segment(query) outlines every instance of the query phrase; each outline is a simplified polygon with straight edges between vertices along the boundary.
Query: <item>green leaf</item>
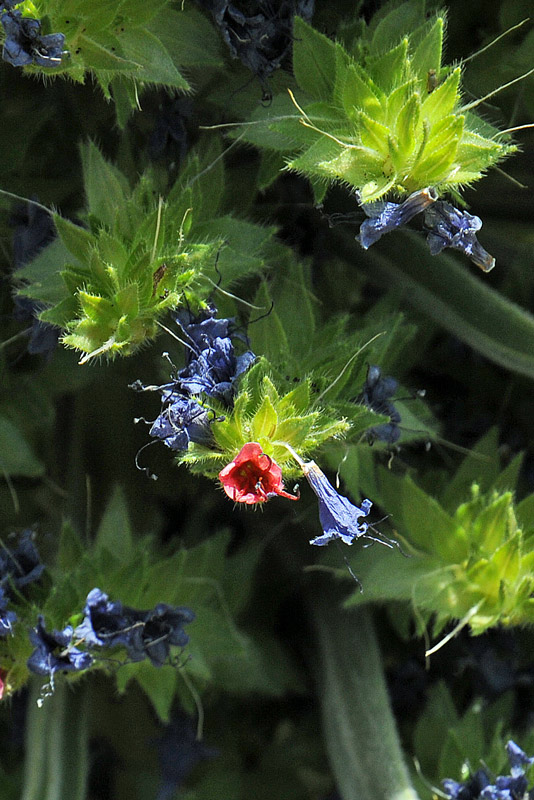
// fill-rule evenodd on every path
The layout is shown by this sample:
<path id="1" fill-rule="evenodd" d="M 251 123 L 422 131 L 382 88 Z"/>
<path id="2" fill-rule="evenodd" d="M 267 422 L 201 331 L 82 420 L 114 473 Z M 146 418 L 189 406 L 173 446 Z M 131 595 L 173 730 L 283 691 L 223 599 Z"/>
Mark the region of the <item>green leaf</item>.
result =
<path id="1" fill-rule="evenodd" d="M 117 217 L 123 222 L 120 230 L 125 231 L 129 229 L 125 219 L 126 211 L 126 198 L 129 193 L 129 188 L 123 174 L 108 162 L 104 158 L 93 142 L 89 142 L 86 144 L 82 144 L 80 148 L 84 178 L 84 186 L 87 199 L 89 213 L 110 230 L 113 230 Z"/>
<path id="2" fill-rule="evenodd" d="M 119 48 L 118 41 L 110 36 L 108 42 L 104 45 L 84 34 L 81 34 L 78 39 L 79 54 L 83 60 L 86 66 L 94 70 L 138 72 L 139 64 L 134 61 L 126 59 L 118 55 Z"/>
<path id="3" fill-rule="evenodd" d="M 426 88 L 429 71 L 434 70 L 438 76 L 442 59 L 442 49 L 444 30 L 444 21 L 443 17 L 437 17 L 429 29 L 425 36 L 421 39 L 411 57 L 411 64 L 412 68 L 419 76 L 424 83 L 422 88 Z"/>
<path id="4" fill-rule="evenodd" d="M 494 427 L 480 439 L 472 450 L 464 459 L 454 475 L 447 483 L 445 490 L 440 497 L 440 501 L 443 507 L 452 511 L 469 497 L 471 486 L 475 483 L 480 486 L 482 492 L 487 491 L 496 479 L 498 474 L 498 428 Z"/>
<path id="5" fill-rule="evenodd" d="M 300 87 L 312 97 L 321 100 L 330 100 L 333 95 L 336 71 L 336 46 L 332 41 L 309 25 L 301 18 L 295 16 L 293 35 L 294 44 L 293 49 L 293 69 L 295 77 Z"/>
<path id="6" fill-rule="evenodd" d="M 339 609 L 339 594 L 324 582 L 310 594 L 311 613 L 316 633 L 314 656 L 318 661 L 316 668 L 325 739 L 331 766 L 339 789 L 344 800 L 417 800 L 417 796 L 410 783 L 387 693 L 380 654 L 370 614 L 367 610 L 360 609 L 355 613 Z"/>
<path id="7" fill-rule="evenodd" d="M 0 416 L 0 475 L 22 476 L 35 478 L 44 474 L 45 470 L 44 464 L 36 457 L 26 440 L 22 432 L 6 417 Z"/>
<path id="8" fill-rule="evenodd" d="M 163 84 L 184 91 L 189 90 L 190 86 L 186 80 L 180 73 L 173 62 L 166 48 L 155 34 L 143 28 L 136 27 L 127 29 L 119 35 L 119 39 L 127 57 L 141 66 L 135 74 L 136 79 L 157 84 Z"/>
<path id="9" fill-rule="evenodd" d="M 81 539 L 74 527 L 69 521 L 65 521 L 62 526 L 60 536 L 57 560 L 57 567 L 64 573 L 68 573 L 76 567 L 83 555 L 84 549 Z"/>
<path id="10" fill-rule="evenodd" d="M 251 431 L 253 440 L 258 441 L 261 437 L 272 438 L 276 431 L 278 421 L 277 414 L 269 397 L 265 395 L 261 404 L 255 414 L 251 424 Z"/>
<path id="11" fill-rule="evenodd" d="M 175 65 L 215 67 L 221 67 L 225 63 L 222 54 L 221 42 L 213 26 L 201 12 L 192 6 L 186 7 L 182 5 L 179 11 L 168 7 L 151 21 L 148 29 L 156 35 L 168 52 Z"/>
<path id="12" fill-rule="evenodd" d="M 128 562 L 132 556 L 133 548 L 133 543 L 126 500 L 122 489 L 117 484 L 114 488 L 99 526 L 94 545 L 96 552 L 106 550 L 124 563 Z"/>
<path id="13" fill-rule="evenodd" d="M 458 258 L 445 254 L 431 256 L 423 238 L 414 233 L 400 232 L 381 239 L 380 246 L 364 252 L 347 239 L 336 238 L 339 253 L 352 264 L 359 260 L 366 260 L 369 272 L 376 280 L 389 288 L 398 288 L 407 303 L 483 355 L 506 369 L 534 378 L 534 316 L 504 297 L 470 273 L 469 266 Z"/>
<path id="14" fill-rule="evenodd" d="M 95 243 L 95 238 L 87 230 L 54 213 L 53 218 L 56 229 L 61 240 L 68 251 L 77 259 L 81 262 L 86 262 L 89 258 L 90 252 Z"/>

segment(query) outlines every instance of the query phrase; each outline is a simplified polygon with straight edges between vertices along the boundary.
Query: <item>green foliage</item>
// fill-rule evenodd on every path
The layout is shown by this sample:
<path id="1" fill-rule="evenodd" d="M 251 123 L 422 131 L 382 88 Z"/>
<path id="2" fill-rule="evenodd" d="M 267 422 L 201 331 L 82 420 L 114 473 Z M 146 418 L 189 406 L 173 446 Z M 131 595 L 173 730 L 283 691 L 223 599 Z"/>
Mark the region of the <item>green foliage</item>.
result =
<path id="1" fill-rule="evenodd" d="M 245 138 L 261 147 L 287 152 L 287 167 L 310 178 L 319 200 L 333 181 L 340 181 L 359 191 L 362 202 L 376 201 L 391 191 L 400 197 L 433 185 L 438 191 L 458 193 L 461 188 L 478 180 L 487 169 L 515 150 L 505 136 L 470 110 L 476 103 L 462 104 L 460 84 L 462 68 L 442 66 L 442 56 L 445 16 L 433 14 L 422 26 L 423 3 L 411 0 L 401 5 L 390 3 L 368 28 L 364 27 L 351 43 L 334 42 L 302 20 L 296 19 L 293 64 L 296 81 L 301 91 L 291 95 L 293 110 L 287 98 L 275 98 L 271 110 L 254 114 L 254 129 L 246 129 Z"/>
<path id="2" fill-rule="evenodd" d="M 399 475 L 380 466 L 372 473 L 360 471 L 359 477 L 363 490 L 391 514 L 394 534 L 407 550 L 408 558 L 399 557 L 393 571 L 389 560 L 379 549 L 358 555 L 355 565 L 366 587 L 365 595 L 353 594 L 350 604 L 382 599 L 410 602 L 419 628 L 432 620 L 432 630 L 435 636 L 450 622 L 457 621 L 460 627 L 468 625 L 475 636 L 496 625 L 511 626 L 532 622 L 533 616 L 532 598 L 534 556 L 531 519 L 522 524 L 516 514 L 512 489 L 516 482 L 521 459 L 514 460 L 502 473 L 495 470 L 495 444 L 487 456 L 489 442 L 482 440 L 478 447 L 466 458 L 449 483 L 434 497 L 422 490 L 409 474 Z M 340 466 L 341 476 L 350 481 L 351 462 Z"/>
<path id="3" fill-rule="evenodd" d="M 41 313 L 41 319 L 64 329 L 63 344 L 83 354 L 80 364 L 100 356 L 130 355 L 157 335 L 159 320 L 165 312 L 187 302 L 192 307 L 202 306 L 213 285 L 214 269 L 218 252 L 228 248 L 219 270 L 230 260 L 232 265 L 224 274 L 227 283 L 262 266 L 261 250 L 271 231 L 228 216 L 218 216 L 223 180 L 220 153 L 215 145 L 204 149 L 202 156 L 193 155 L 165 199 L 157 194 L 154 175 L 148 170 L 132 190 L 119 170 L 104 159 L 92 142 L 81 148 L 87 206 L 83 215 L 88 229 L 54 214 L 58 237 L 17 275 L 28 283 L 20 293 L 51 306 Z"/>
<path id="4" fill-rule="evenodd" d="M 180 70 L 191 65 L 221 66 L 221 59 L 218 43 L 213 31 L 199 12 L 191 8 L 177 10 L 170 8 L 169 0 L 159 0 L 148 5 L 136 0 L 103 0 L 87 3 L 80 0 L 25 0 L 18 8 L 27 16 L 43 19 L 44 33 L 63 33 L 65 37 L 65 51 L 60 65 L 52 69 L 31 65 L 25 68 L 28 73 L 59 76 L 83 83 L 88 73 L 92 75 L 107 99 L 121 100 L 126 103 L 127 113 L 138 106 L 140 93 L 148 85 L 161 85 L 178 91 L 191 91 L 191 86 Z M 202 47 L 194 45 L 195 40 L 202 41 Z"/>

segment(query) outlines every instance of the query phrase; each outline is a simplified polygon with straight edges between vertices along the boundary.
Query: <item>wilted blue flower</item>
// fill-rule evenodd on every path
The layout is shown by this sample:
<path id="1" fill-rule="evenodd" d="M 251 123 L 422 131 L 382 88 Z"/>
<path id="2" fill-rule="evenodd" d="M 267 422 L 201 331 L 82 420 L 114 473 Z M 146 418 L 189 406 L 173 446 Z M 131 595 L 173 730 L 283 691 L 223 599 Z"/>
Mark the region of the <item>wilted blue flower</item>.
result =
<path id="1" fill-rule="evenodd" d="M 157 749 L 161 776 L 161 784 L 156 800 L 170 800 L 181 787 L 197 763 L 207 759 L 213 758 L 218 755 L 218 751 L 205 745 L 203 741 L 198 739 L 196 730 L 190 717 L 183 713 L 174 714 L 171 724 L 165 726 L 163 734 L 153 742 Z"/>
<path id="2" fill-rule="evenodd" d="M 246 4 L 246 13 L 236 4 L 223 0 L 197 0 L 201 6 L 212 12 L 216 24 L 219 28 L 232 56 L 240 59 L 244 66 L 256 75 L 260 81 L 264 90 L 264 100 L 270 97 L 267 81 L 272 72 L 278 68 L 289 52 L 292 42 L 293 16 L 297 14 L 308 21 L 313 13 L 314 0 L 281 0 L 275 5 L 269 0 L 258 0 L 254 3 Z"/>
<path id="3" fill-rule="evenodd" d="M 391 421 L 371 428 L 368 432 L 369 436 L 391 444 L 397 442 L 401 434 L 398 425 L 401 421 L 401 415 L 390 400 L 396 391 L 399 383 L 391 376 L 382 377 L 380 368 L 375 365 L 369 365 L 367 376 L 359 401 L 375 412 L 389 416 Z"/>
<path id="4" fill-rule="evenodd" d="M 39 554 L 33 542 L 33 533 L 31 529 L 26 529 L 21 535 L 16 548 L 12 550 L 3 545 L 0 551 L 0 586 L 9 591 L 10 586 L 20 589 L 32 582 L 39 579 L 44 569 L 44 565 L 40 561 Z"/>
<path id="5" fill-rule="evenodd" d="M 167 404 L 152 425 L 149 432 L 151 436 L 162 440 L 164 444 L 173 450 L 182 451 L 187 449 L 191 441 L 202 444 L 208 444 L 211 440 L 210 421 L 209 412 L 199 404 L 196 400 L 174 392 L 168 392 Z"/>
<path id="6" fill-rule="evenodd" d="M 159 604 L 152 610 L 144 611 L 123 606 L 119 601 L 110 601 L 107 595 L 96 587 L 88 594 L 84 611 L 85 616 L 83 622 L 77 627 L 75 632 L 77 637 L 84 640 L 87 645 L 101 647 L 125 647 L 131 661 L 140 661 L 148 657 L 154 666 L 161 666 L 168 658 L 171 646 L 185 647 L 189 639 L 182 626 L 193 621 L 196 615 L 187 607 L 173 607 L 166 604 Z"/>
<path id="7" fill-rule="evenodd" d="M 323 546 L 336 539 L 340 539 L 349 546 L 357 539 L 366 535 L 368 524 L 364 522 L 360 523 L 360 518 L 368 516 L 373 503 L 367 499 L 363 500 L 360 508 L 352 504 L 349 500 L 338 493 L 332 486 L 325 475 L 315 462 L 311 461 L 304 464 L 303 471 L 311 487 L 319 499 L 319 515 L 324 534 L 311 540 L 310 544 Z"/>
<path id="8" fill-rule="evenodd" d="M 27 662 L 28 669 L 36 674 L 52 676 L 56 671 L 80 671 L 89 668 L 93 662 L 91 655 L 71 645 L 73 634 L 73 627 L 69 625 L 61 631 L 53 630 L 51 634 L 46 631 L 43 617 L 39 616 L 36 628 L 31 631 L 29 635 L 31 643 L 36 647 Z"/>
<path id="9" fill-rule="evenodd" d="M 364 249 L 367 249 L 377 241 L 385 234 L 408 223 L 411 219 L 437 200 L 437 195 L 432 188 L 425 189 L 412 193 L 403 203 L 399 204 L 391 202 L 380 201 L 362 204 L 362 208 L 368 217 L 361 225 L 359 233 L 356 238 Z"/>
<path id="10" fill-rule="evenodd" d="M 15 612 L 7 609 L 8 599 L 5 595 L 4 589 L 0 586 L 0 637 L 4 637 L 8 634 L 12 633 L 12 627 L 18 617 Z"/>
<path id="11" fill-rule="evenodd" d="M 65 40 L 65 36 L 61 33 L 44 35 L 40 35 L 41 21 L 28 17 L 22 17 L 21 11 L 15 10 L 3 14 L 0 19 L 4 28 L 6 36 L 3 47 L 2 59 L 16 67 L 25 66 L 33 63 L 41 67 L 47 68 L 60 66 Z"/>
<path id="12" fill-rule="evenodd" d="M 182 392 L 193 395 L 204 393 L 212 398 L 221 400 L 227 404 L 231 404 L 235 381 L 251 366 L 255 359 L 255 355 L 250 350 L 237 357 L 232 339 L 238 338 L 246 342 L 246 337 L 235 331 L 235 321 L 231 318 L 216 318 L 217 310 L 212 306 L 201 313 L 198 317 L 194 317 L 188 312 L 179 312 L 174 318 L 180 327 L 188 349 L 185 368 L 178 372 L 177 382 Z"/>
<path id="13" fill-rule="evenodd" d="M 476 234 L 482 226 L 482 222 L 478 216 L 471 215 L 466 211 L 460 211 L 450 204 L 443 201 L 439 201 L 425 211 L 424 223 L 428 231 L 427 241 L 432 255 L 439 254 L 445 247 L 450 247 L 464 253 L 478 266 L 486 272 L 490 271 L 495 265 L 495 260 L 480 244 L 477 239 Z"/>
<path id="14" fill-rule="evenodd" d="M 227 404 L 231 404 L 235 381 L 254 363 L 256 357 L 250 350 L 240 356 L 235 355 L 234 346 L 229 338 L 215 338 L 211 346 L 204 349 L 196 358 L 192 359 L 187 367 L 180 371 L 178 380 L 181 388 L 192 395 L 204 393 L 210 397 L 220 400 Z"/>
<path id="15" fill-rule="evenodd" d="M 501 776 L 491 779 L 485 770 L 480 769 L 463 784 L 447 778 L 442 782 L 445 792 L 451 800 L 524 800 L 533 796 L 534 786 L 529 790 L 525 772 L 534 761 L 534 757 L 528 757 L 512 740 L 505 745 L 511 769 L 511 776 Z"/>

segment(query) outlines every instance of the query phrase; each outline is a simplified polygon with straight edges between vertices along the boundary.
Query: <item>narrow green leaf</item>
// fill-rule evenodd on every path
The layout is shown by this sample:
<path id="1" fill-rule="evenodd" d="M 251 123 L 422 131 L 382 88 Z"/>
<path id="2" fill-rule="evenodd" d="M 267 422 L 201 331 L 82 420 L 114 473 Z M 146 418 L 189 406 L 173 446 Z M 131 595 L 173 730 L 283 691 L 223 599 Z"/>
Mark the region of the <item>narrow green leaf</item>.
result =
<path id="1" fill-rule="evenodd" d="M 323 582 L 320 588 L 315 587 L 310 596 L 312 613 L 316 631 L 318 659 L 316 666 L 325 739 L 331 765 L 337 785 L 344 800 L 417 800 L 416 792 L 411 786 L 390 706 L 382 669 L 381 659 L 369 611 L 362 609 L 351 613 L 339 608 L 339 594 Z"/>
<path id="2" fill-rule="evenodd" d="M 117 485 L 114 488 L 99 526 L 94 545 L 96 551 L 105 550 L 120 559 L 122 563 L 126 563 L 130 560 L 133 550 L 133 542 L 126 500 L 121 487 Z"/>
<path id="3" fill-rule="evenodd" d="M 168 52 L 175 65 L 213 67 L 221 67 L 224 63 L 221 45 L 221 40 L 207 18 L 197 8 L 180 5 L 180 11 L 169 7 L 152 20 L 148 28 L 159 39 Z"/>
<path id="4" fill-rule="evenodd" d="M 255 414 L 251 424 L 251 431 L 253 440 L 256 441 L 263 437 L 270 439 L 274 436 L 277 427 L 278 419 L 277 415 L 270 398 L 266 395 Z"/>
<path id="5" fill-rule="evenodd" d="M 36 477 L 43 475 L 45 471 L 43 463 L 36 457 L 25 438 L 23 433 L 6 417 L 0 417 L 0 476 L 9 475 L 15 476 Z"/>
<path id="6" fill-rule="evenodd" d="M 112 230 L 118 217 L 123 223 L 123 229 L 128 230 L 124 217 L 126 208 L 126 198 L 129 194 L 129 188 L 123 174 L 106 160 L 93 142 L 88 142 L 80 147 L 84 180 L 84 186 L 87 199 L 89 213 L 95 217 L 101 224 Z"/>
<path id="7" fill-rule="evenodd" d="M 95 237 L 90 232 L 55 213 L 53 217 L 56 229 L 61 240 L 69 252 L 77 259 L 82 262 L 87 262 L 91 249 L 94 245 L 95 241 Z"/>
<path id="8" fill-rule="evenodd" d="M 336 47 L 333 41 L 313 28 L 300 18 L 295 16 L 293 35 L 293 69 L 295 77 L 300 87 L 312 97 L 321 100 L 331 100 L 334 91 L 336 71 Z"/>
<path id="9" fill-rule="evenodd" d="M 78 39 L 78 54 L 83 60 L 86 66 L 94 70 L 138 72 L 139 64 L 132 60 L 129 60 L 118 55 L 120 48 L 119 44 L 117 40 L 111 39 L 105 46 L 94 39 L 82 33 Z"/>
<path id="10" fill-rule="evenodd" d="M 425 36 L 421 39 L 411 57 L 411 66 L 413 70 L 419 77 L 423 84 L 421 88 L 425 90 L 429 71 L 433 69 L 438 76 L 441 65 L 443 37 L 444 31 L 444 21 L 443 17 L 437 17 Z"/>
<path id="11" fill-rule="evenodd" d="M 119 38 L 126 56 L 140 65 L 135 75 L 136 79 L 152 83 L 170 86 L 183 91 L 190 89 L 188 82 L 180 73 L 173 62 L 167 50 L 157 36 L 143 28 L 137 27 L 127 29 L 120 34 Z"/>
<path id="12" fill-rule="evenodd" d="M 422 236 L 409 232 L 402 232 L 382 238 L 379 246 L 364 252 L 347 237 L 336 237 L 338 253 L 350 263 L 365 262 L 369 275 L 389 288 L 398 288 L 406 302 L 485 356 L 491 361 L 509 370 L 534 378 L 534 316 L 501 295 L 471 272 L 469 264 L 465 259 L 446 254 L 432 257 Z"/>

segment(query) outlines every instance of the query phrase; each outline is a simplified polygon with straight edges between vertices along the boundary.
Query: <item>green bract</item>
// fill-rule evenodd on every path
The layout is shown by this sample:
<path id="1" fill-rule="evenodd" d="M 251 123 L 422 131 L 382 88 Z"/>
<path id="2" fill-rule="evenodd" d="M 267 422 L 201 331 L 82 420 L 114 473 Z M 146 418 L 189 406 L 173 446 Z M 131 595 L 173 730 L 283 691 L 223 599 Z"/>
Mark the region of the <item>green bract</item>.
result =
<path id="1" fill-rule="evenodd" d="M 41 319 L 65 330 L 62 342 L 84 354 L 81 363 L 98 356 L 129 355 L 155 336 L 158 330 L 157 322 L 164 312 L 185 302 L 197 306 L 203 303 L 217 281 L 216 262 L 220 252 L 219 272 L 226 284 L 242 274 L 262 266 L 260 251 L 271 230 L 218 214 L 223 178 L 216 150 L 205 147 L 202 159 L 192 156 L 182 174 L 165 199 L 158 197 L 153 177 L 147 171 L 132 190 L 123 174 L 105 160 L 93 143 L 81 147 L 87 205 L 85 216 L 89 229 L 53 214 L 58 236 L 28 267 L 17 274 L 30 283 L 20 293 L 52 306 L 41 314 Z"/>
<path id="2" fill-rule="evenodd" d="M 317 196 L 322 197 L 329 183 L 339 180 L 358 190 L 362 202 L 377 200 L 389 192 L 401 197 L 429 186 L 456 194 L 460 188 L 479 179 L 483 172 L 516 148 L 499 137 L 498 130 L 468 110 L 475 104 L 462 104 L 460 88 L 461 68 L 441 66 L 445 15 L 437 15 L 418 27 L 421 14 L 413 11 L 421 3 L 407 3 L 391 10 L 344 44 L 332 41 L 300 19 L 296 19 L 293 66 L 298 88 L 290 98 L 278 96 L 268 114 L 260 112 L 248 138 L 261 146 L 293 153 L 287 160 L 287 167 L 309 177 L 314 184 Z"/>

